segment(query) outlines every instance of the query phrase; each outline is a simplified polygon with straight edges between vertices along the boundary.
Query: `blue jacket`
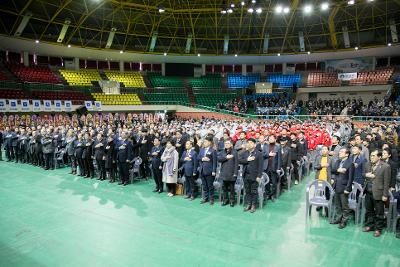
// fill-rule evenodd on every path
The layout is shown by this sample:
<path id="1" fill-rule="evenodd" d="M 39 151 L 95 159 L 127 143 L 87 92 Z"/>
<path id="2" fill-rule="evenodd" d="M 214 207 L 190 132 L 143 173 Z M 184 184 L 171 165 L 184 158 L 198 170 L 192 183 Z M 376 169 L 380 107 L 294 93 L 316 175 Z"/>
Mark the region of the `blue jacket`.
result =
<path id="1" fill-rule="evenodd" d="M 354 167 L 353 174 L 353 180 L 363 186 L 364 184 L 365 179 L 363 176 L 363 170 L 364 166 L 367 161 L 364 157 L 360 155 L 358 156 L 356 161 L 354 161 L 354 156 L 353 154 L 350 158 L 353 163 L 353 169 Z"/>
<path id="2" fill-rule="evenodd" d="M 194 148 L 192 149 L 191 150 L 189 154 L 187 150 L 184 150 L 180 159 L 181 163 L 181 165 L 183 168 L 183 172 L 185 176 L 193 176 L 194 173 L 196 173 L 198 165 L 197 153 Z M 191 159 L 190 161 L 186 161 L 185 159 L 186 157 L 190 157 Z"/>
<path id="3" fill-rule="evenodd" d="M 198 156 L 198 171 L 200 176 L 208 176 L 213 174 L 211 173 L 216 173 L 217 163 L 217 154 L 215 150 L 213 148 L 209 147 L 206 155 L 206 151 L 204 148 L 200 149 Z M 206 157 L 210 159 L 210 161 L 202 161 L 203 157 Z"/>

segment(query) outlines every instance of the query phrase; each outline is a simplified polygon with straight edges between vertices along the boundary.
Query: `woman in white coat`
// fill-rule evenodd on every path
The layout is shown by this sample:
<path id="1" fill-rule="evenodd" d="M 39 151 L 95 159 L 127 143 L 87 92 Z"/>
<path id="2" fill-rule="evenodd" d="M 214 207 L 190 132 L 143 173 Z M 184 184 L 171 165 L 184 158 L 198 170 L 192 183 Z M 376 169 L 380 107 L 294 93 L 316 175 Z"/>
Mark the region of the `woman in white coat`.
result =
<path id="1" fill-rule="evenodd" d="M 166 147 L 161 157 L 163 164 L 162 177 L 162 181 L 167 184 L 168 194 L 169 198 L 170 197 L 174 196 L 175 192 L 178 175 L 178 168 L 179 156 L 174 146 L 174 142 L 172 140 L 168 140 L 166 144 Z"/>

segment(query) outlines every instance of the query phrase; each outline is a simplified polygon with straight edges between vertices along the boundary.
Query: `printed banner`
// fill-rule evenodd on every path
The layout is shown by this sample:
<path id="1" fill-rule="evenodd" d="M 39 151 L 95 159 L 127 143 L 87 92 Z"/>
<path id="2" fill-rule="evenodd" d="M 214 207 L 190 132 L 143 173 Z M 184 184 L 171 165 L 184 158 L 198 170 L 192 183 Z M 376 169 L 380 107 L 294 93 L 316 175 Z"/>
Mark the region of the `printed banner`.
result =
<path id="1" fill-rule="evenodd" d="M 101 101 L 96 101 L 94 102 L 95 104 L 96 110 L 101 111 L 102 109 L 102 105 Z"/>
<path id="2" fill-rule="evenodd" d="M 62 105 L 62 104 L 61 100 L 55 100 L 54 103 L 54 107 L 55 111 L 61 111 Z"/>
<path id="3" fill-rule="evenodd" d="M 93 105 L 91 101 L 85 101 L 85 106 L 87 109 L 88 110 L 93 111 Z"/>
<path id="4" fill-rule="evenodd" d="M 21 110 L 24 111 L 29 111 L 30 107 L 29 100 L 21 100 Z"/>
<path id="5" fill-rule="evenodd" d="M 41 101 L 39 100 L 32 100 L 33 110 L 34 111 L 40 111 L 41 109 Z"/>
<path id="6" fill-rule="evenodd" d="M 330 60 L 326 61 L 326 71 L 331 72 L 338 71 L 336 72 L 349 73 L 365 71 L 371 71 L 373 68 L 373 59 L 372 57 L 368 58 L 356 58 L 352 59 L 334 60 Z"/>
<path id="7" fill-rule="evenodd" d="M 353 72 L 355 73 L 338 73 L 338 79 L 343 81 L 347 81 L 352 80 L 357 78 L 357 72 Z"/>
<path id="8" fill-rule="evenodd" d="M 72 109 L 72 101 L 64 101 L 64 107 L 65 111 L 71 111 Z"/>
<path id="9" fill-rule="evenodd" d="M 6 100 L 4 99 L 0 99 L 0 111 L 6 111 Z"/>
<path id="10" fill-rule="evenodd" d="M 44 105 L 44 110 L 47 111 L 51 111 L 52 107 L 51 105 L 51 101 L 49 100 L 45 100 L 43 101 Z"/>
<path id="11" fill-rule="evenodd" d="M 12 111 L 17 111 L 17 100 L 9 100 L 9 110 Z"/>

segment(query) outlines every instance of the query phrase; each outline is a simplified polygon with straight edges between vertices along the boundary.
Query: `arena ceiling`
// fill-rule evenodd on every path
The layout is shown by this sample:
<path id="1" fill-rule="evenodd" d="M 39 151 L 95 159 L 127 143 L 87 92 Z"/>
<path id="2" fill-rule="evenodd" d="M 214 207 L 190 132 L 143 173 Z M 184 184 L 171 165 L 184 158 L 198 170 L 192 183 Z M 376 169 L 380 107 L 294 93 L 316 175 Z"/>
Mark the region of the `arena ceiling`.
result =
<path id="1" fill-rule="evenodd" d="M 19 38 L 38 40 L 42 42 L 56 43 L 65 21 L 70 21 L 68 29 L 60 45 L 86 47 L 105 49 L 111 29 L 115 28 L 115 35 L 110 49 L 143 53 L 201 54 L 220 55 L 224 54 L 224 39 L 229 38 L 228 54 L 253 55 L 285 53 L 300 53 L 299 40 L 299 31 L 304 34 L 305 52 L 344 50 L 343 26 L 347 27 L 351 49 L 384 46 L 393 43 L 390 27 L 394 22 L 400 34 L 399 20 L 400 8 L 400 0 L 357 0 L 352 4 L 347 0 L 332 0 L 327 2 L 319 0 L 266 0 L 224 1 L 202 0 L 144 0 L 130 1 L 108 0 L 9 0 L 0 2 L 0 34 L 14 36 L 25 14 L 32 14 L 29 21 Z M 188 35 L 192 39 L 190 51 L 185 51 Z M 156 33 L 157 37 L 154 50 L 151 49 L 152 38 Z M 266 52 L 264 44 L 267 37 L 269 46 Z"/>

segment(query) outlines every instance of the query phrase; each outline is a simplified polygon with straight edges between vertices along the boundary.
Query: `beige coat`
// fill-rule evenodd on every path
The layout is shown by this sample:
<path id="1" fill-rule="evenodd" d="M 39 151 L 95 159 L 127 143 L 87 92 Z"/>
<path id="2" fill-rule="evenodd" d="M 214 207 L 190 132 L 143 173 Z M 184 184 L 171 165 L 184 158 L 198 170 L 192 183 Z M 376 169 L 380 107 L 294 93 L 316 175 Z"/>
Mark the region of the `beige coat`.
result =
<path id="1" fill-rule="evenodd" d="M 178 175 L 178 169 L 179 157 L 178 153 L 174 147 L 172 151 L 167 151 L 169 150 L 165 149 L 161 157 L 161 159 L 163 163 L 162 177 L 162 181 L 165 183 L 177 183 Z M 171 173 L 168 169 L 168 166 L 173 166 L 173 170 L 175 170 Z"/>

